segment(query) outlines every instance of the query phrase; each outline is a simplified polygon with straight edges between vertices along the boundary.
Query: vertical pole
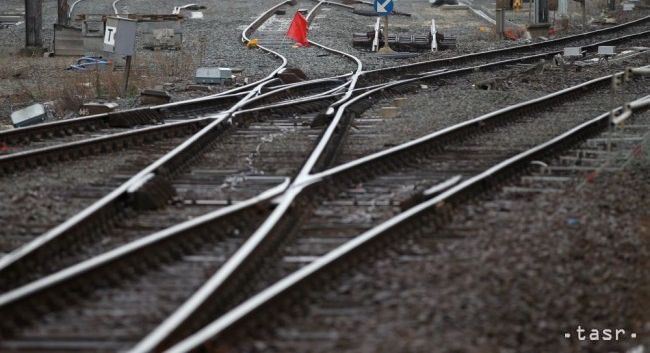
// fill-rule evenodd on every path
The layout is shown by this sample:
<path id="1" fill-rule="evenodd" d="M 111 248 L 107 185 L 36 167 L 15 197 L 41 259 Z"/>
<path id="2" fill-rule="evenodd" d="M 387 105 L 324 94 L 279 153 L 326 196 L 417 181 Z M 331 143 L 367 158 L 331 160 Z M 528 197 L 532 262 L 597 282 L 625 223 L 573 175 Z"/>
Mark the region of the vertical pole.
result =
<path id="1" fill-rule="evenodd" d="M 496 8 L 496 30 L 498 39 L 501 40 L 504 38 L 504 21 L 505 23 L 504 16 L 504 9 L 500 8 Z"/>
<path id="2" fill-rule="evenodd" d="M 432 52 L 436 51 L 438 50 L 437 35 L 437 31 L 434 18 L 432 18 L 431 32 L 432 38 L 431 48 Z"/>
<path id="3" fill-rule="evenodd" d="M 546 0 L 536 0 L 535 3 L 535 23 L 539 24 L 542 23 L 548 23 L 548 1 Z"/>
<path id="4" fill-rule="evenodd" d="M 60 25 L 67 25 L 68 23 L 68 14 L 69 8 L 67 0 L 57 0 L 58 3 L 57 22 Z"/>
<path id="5" fill-rule="evenodd" d="M 124 86 L 123 93 L 124 97 L 126 97 L 128 92 L 128 84 L 131 67 L 131 63 L 132 57 L 133 56 L 129 55 L 125 57 L 127 58 L 126 59 L 124 71 Z"/>
<path id="6" fill-rule="evenodd" d="M 385 16 L 385 20 L 384 41 L 384 46 L 385 48 L 389 48 L 388 39 L 388 28 L 389 24 L 388 20 L 388 16 Z"/>
<path id="7" fill-rule="evenodd" d="M 99 65 L 95 65 L 95 70 L 96 80 L 95 84 L 96 94 L 96 98 L 100 98 L 101 89 L 100 86 L 100 80 L 99 69 Z"/>
<path id="8" fill-rule="evenodd" d="M 25 0 L 25 16 L 26 34 L 26 38 L 25 47 L 42 47 L 42 39 L 41 35 L 42 21 L 42 0 Z"/>
<path id="9" fill-rule="evenodd" d="M 558 10 L 560 17 L 564 17 L 568 15 L 568 0 L 559 0 L 558 3 Z"/>
<path id="10" fill-rule="evenodd" d="M 377 52 L 386 54 L 387 53 L 391 53 L 394 51 L 390 48 L 389 44 L 388 39 L 389 34 L 388 31 L 388 24 L 389 26 L 388 20 L 388 16 L 384 16 L 385 18 L 384 38 L 384 46 Z"/>

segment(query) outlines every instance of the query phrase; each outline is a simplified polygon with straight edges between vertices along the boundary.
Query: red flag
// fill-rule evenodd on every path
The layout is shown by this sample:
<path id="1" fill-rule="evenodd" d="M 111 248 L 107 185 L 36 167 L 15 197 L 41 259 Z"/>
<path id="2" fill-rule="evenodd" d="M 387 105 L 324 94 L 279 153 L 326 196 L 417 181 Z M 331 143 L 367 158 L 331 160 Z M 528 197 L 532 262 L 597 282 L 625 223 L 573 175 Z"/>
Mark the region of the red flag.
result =
<path id="1" fill-rule="evenodd" d="M 300 12 L 296 12 L 296 13 L 291 23 L 287 33 L 287 36 L 303 46 L 308 47 L 309 43 L 307 38 L 308 28 L 308 24 L 305 18 Z"/>

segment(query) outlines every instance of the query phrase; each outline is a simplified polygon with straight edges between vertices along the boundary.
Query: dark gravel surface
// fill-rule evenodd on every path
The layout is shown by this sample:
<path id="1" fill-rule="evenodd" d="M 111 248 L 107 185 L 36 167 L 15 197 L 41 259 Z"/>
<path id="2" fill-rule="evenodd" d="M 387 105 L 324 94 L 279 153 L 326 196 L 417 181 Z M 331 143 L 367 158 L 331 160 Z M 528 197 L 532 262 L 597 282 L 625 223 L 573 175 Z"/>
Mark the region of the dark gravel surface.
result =
<path id="1" fill-rule="evenodd" d="M 495 71 L 475 73 L 454 78 L 442 78 L 432 83 L 426 84 L 414 94 L 379 100 L 354 123 L 356 128 L 352 128 L 339 161 L 343 162 L 355 159 L 413 139 L 455 124 L 522 101 L 531 99 L 596 78 L 622 71 L 628 66 L 640 66 L 648 64 L 648 54 L 639 56 L 618 62 L 612 62 L 609 66 L 597 65 L 586 67 L 579 71 L 562 69 L 549 64 L 545 65 L 543 71 L 538 70 L 542 67 L 526 66 L 513 66 Z M 398 117 L 385 119 L 382 115 L 382 108 L 396 105 L 399 104 Z M 474 85 L 490 81 L 496 81 L 494 90 L 473 89 Z M 650 44 L 646 41 L 640 44 Z"/>
<path id="2" fill-rule="evenodd" d="M 647 139 L 636 159 L 626 170 L 603 174 L 580 190 L 570 187 L 561 193 L 537 194 L 515 197 L 510 192 L 498 191 L 457 208 L 450 223 L 422 237 L 405 237 L 371 261 L 360 264 L 317 292 L 308 312 L 272 329 L 270 335 L 254 334 L 230 347 L 233 351 L 258 352 L 495 352 L 637 352 L 640 346 L 648 347 L 650 331 L 650 289 L 647 284 L 650 273 L 650 199 L 650 145 Z M 627 335 L 618 341 L 585 342 L 576 340 L 576 328 L 587 329 L 624 329 Z M 646 113 L 631 123 L 647 124 L 650 114 Z M 565 333 L 572 333 L 572 339 L 564 338 Z"/>

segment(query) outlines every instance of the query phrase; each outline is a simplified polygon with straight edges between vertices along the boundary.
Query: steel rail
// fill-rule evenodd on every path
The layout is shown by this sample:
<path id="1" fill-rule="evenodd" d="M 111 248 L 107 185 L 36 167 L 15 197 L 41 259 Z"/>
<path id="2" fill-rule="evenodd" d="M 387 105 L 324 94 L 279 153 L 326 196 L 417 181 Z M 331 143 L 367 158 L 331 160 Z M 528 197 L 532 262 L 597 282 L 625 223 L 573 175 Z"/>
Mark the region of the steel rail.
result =
<path id="1" fill-rule="evenodd" d="M 41 293 L 51 286 L 56 285 L 62 285 L 64 280 L 70 280 L 85 273 L 83 270 L 87 268 L 82 266 L 77 268 L 75 264 L 76 272 L 65 272 L 70 276 L 66 277 L 62 277 L 62 272 L 47 277 L 49 280 L 44 279 L 33 282 L 29 285 L 25 286 L 22 290 L 27 290 L 30 285 L 36 286 L 38 282 L 40 286 L 36 291 L 34 286 L 32 291 L 23 292 L 22 295 L 18 294 L 12 299 L 12 303 L 20 299 Z M 253 114 L 257 113 L 262 109 L 272 109 L 272 107 L 268 106 L 261 108 L 254 108 L 247 111 L 243 110 L 232 113 L 232 119 L 235 120 L 242 115 Z M 328 95 L 330 96 L 309 97 L 300 99 L 301 102 L 314 102 L 323 101 L 326 99 L 332 99 L 338 95 Z M 280 107 L 288 105 L 291 103 L 286 102 L 275 105 Z M 85 266 L 96 264 L 92 262 L 85 262 Z M 69 268 L 63 271 L 69 271 L 73 268 Z M 285 184 L 283 188 L 284 189 L 289 184 Z M 198 225 L 196 225 L 194 229 L 195 231 Z M 52 280 L 56 278 L 56 282 Z M 105 255 L 100 255 L 101 257 Z"/>
<path id="2" fill-rule="evenodd" d="M 21 144 L 36 140 L 41 140 L 46 137 L 70 135 L 75 132 L 96 131 L 111 128 L 128 128 L 137 126 L 162 123 L 166 119 L 170 119 L 193 111 L 202 110 L 203 106 L 209 107 L 210 110 L 222 107 L 229 107 L 240 101 L 241 97 L 250 92 L 246 92 L 214 97 L 204 97 L 143 108 L 138 108 L 122 111 L 106 113 L 51 122 L 15 129 L 0 131 L 0 142 L 10 146 Z M 310 92 L 333 87 L 332 89 L 316 94 L 319 95 L 327 95 L 347 85 L 341 81 L 350 75 L 339 76 L 305 81 L 288 85 L 272 86 L 269 91 L 253 98 L 247 102 L 241 107 L 257 106 L 279 101 L 290 95 L 292 91 Z M 202 119 L 202 116 L 190 119 Z"/>
<path id="3" fill-rule="evenodd" d="M 72 267 L 58 273 L 36 281 L 23 287 L 22 295 L 16 290 L 16 296 L 11 299 L 12 303 L 20 299 L 33 295 L 37 292 L 45 291 L 51 285 L 60 285 L 65 278 L 60 277 L 63 271 L 72 271 Z M 255 108 L 248 110 L 233 111 L 231 115 L 232 120 L 237 120 L 240 116 L 245 115 L 258 114 L 260 110 L 265 109 L 267 110 L 275 108 L 272 106 L 264 106 L 266 107 Z M 310 97 L 299 99 L 301 103 L 317 102 L 335 98 L 338 95 L 320 95 L 317 97 Z M 69 274 L 73 274 L 80 275 L 84 273 L 83 269 L 87 268 L 88 265 L 94 265 L 96 260 L 84 262 L 84 266 L 79 265 L 75 265 L 76 272 L 66 272 Z M 284 105 L 298 105 L 293 102 L 288 102 L 275 105 L 277 107 L 281 107 Z M 283 189 L 288 186 L 288 181 L 287 184 L 283 186 Z M 100 255 L 103 259 L 106 254 Z M 27 290 L 31 287 L 31 291 Z M 243 103 L 240 108 L 244 106 Z M 58 281 L 52 281 L 56 279 Z M 138 186 L 134 184 L 133 186 Z"/>
<path id="4" fill-rule="evenodd" d="M 241 100 L 226 112 L 210 118 L 215 119 L 210 124 L 179 146 L 131 178 L 122 185 L 78 214 L 72 217 L 65 222 L 35 239 L 31 242 L 0 259 L 0 274 L 5 272 L 16 266 L 22 259 L 41 248 L 45 244 L 60 236 L 80 227 L 83 222 L 94 216 L 100 216 L 100 211 L 111 208 L 115 210 L 119 209 L 117 203 L 124 198 L 131 185 L 140 184 L 139 181 L 151 174 L 158 175 L 162 171 L 163 175 L 175 169 L 167 165 L 176 161 L 181 152 L 191 157 L 190 147 L 200 141 L 206 141 L 209 133 L 218 132 L 225 129 L 232 124 L 232 116 L 235 111 L 246 105 L 246 103 L 259 93 L 263 86 L 269 83 L 272 79 L 270 74 L 269 79 L 259 84 L 255 90 L 251 91 Z M 268 14 L 272 14 L 280 7 L 292 1 L 285 1 L 267 11 L 266 15 L 262 15 L 242 33 L 242 37 L 246 39 L 252 25 L 261 20 L 268 18 Z M 297 103 L 310 103 L 312 100 L 306 99 Z M 329 99 L 328 95 L 317 99 Z M 176 162 L 176 166 L 182 164 L 182 160 Z"/>
<path id="5" fill-rule="evenodd" d="M 276 229 L 303 190 L 309 187 L 313 187 L 319 176 L 314 177 L 310 174 L 316 167 L 319 161 L 335 152 L 327 152 L 327 147 L 339 146 L 341 140 L 334 138 L 336 130 L 341 137 L 346 128 L 339 125 L 347 108 L 374 94 L 402 85 L 406 85 L 415 81 L 435 78 L 444 74 L 453 74 L 453 72 L 437 72 L 415 78 L 392 83 L 377 88 L 352 99 L 343 100 L 328 128 L 319 141 L 319 145 L 314 150 L 289 189 L 278 199 L 279 203 L 270 216 L 240 248 L 200 290 L 203 294 L 200 300 L 188 300 L 182 307 L 136 347 L 161 348 L 159 340 L 154 343 L 150 341 L 163 336 L 164 327 L 177 325 L 184 313 L 208 310 L 210 300 L 227 297 L 228 293 L 237 289 L 236 278 L 247 278 L 246 272 L 255 267 L 260 258 L 264 257 L 267 250 L 261 250 L 269 247 L 272 242 L 270 233 Z M 512 59 L 503 62 L 481 65 L 485 68 L 518 61 L 519 59 Z M 471 72 L 476 70 L 473 68 L 460 69 L 456 72 Z M 329 157 L 329 161 L 321 162 L 321 165 L 326 165 L 333 159 Z M 348 92 L 350 96 L 354 90 L 353 84 Z M 147 349 L 137 349 L 133 352 L 145 352 Z M 540 58 L 539 54 L 533 58 Z"/>
<path id="6" fill-rule="evenodd" d="M 18 168 L 25 168 L 39 161 L 56 161 L 66 156 L 77 157 L 97 152 L 102 149 L 119 148 L 129 143 L 134 136 L 139 140 L 165 134 L 165 131 L 192 128 L 199 130 L 200 126 L 215 125 L 216 134 L 204 131 L 205 136 L 199 140 L 207 143 L 233 126 L 263 119 L 272 119 L 274 115 L 302 113 L 325 109 L 342 94 L 331 94 L 314 96 L 291 101 L 287 101 L 265 106 L 239 110 L 218 118 L 203 118 L 199 120 L 185 121 L 121 133 L 124 142 L 115 142 L 115 135 L 74 142 L 64 146 L 47 147 L 41 150 L 33 150 L 0 157 L 0 171 L 10 172 Z M 151 182 L 151 176 L 172 177 L 175 164 L 181 166 L 184 162 L 168 159 L 155 162 L 120 186 L 113 192 L 101 199 L 84 211 L 84 218 L 73 217 L 67 221 L 22 247 L 0 258 L 0 275 L 6 279 L 16 276 L 47 258 L 46 254 L 55 253 L 59 247 L 45 244 L 71 231 L 73 235 L 76 224 L 93 215 L 101 216 L 98 212 L 108 207 L 115 212 L 123 205 L 129 204 L 130 196 L 146 188 L 147 183 Z M 188 158 L 192 158 L 191 150 L 182 153 L 189 153 Z M 86 229 L 91 232 L 92 225 L 88 225 Z"/>
<path id="7" fill-rule="evenodd" d="M 646 23 L 650 21 L 650 15 L 642 18 L 622 24 L 606 28 L 583 33 L 564 37 L 542 42 L 521 45 L 467 54 L 448 58 L 425 61 L 379 69 L 364 71 L 362 75 L 363 78 L 374 76 L 385 76 L 391 73 L 399 73 L 408 71 L 412 72 L 436 66 L 490 57 L 507 54 L 513 54 L 524 51 L 528 51 L 566 43 L 590 37 L 596 35 L 613 32 L 630 27 Z M 602 41 L 607 42 L 608 40 Z"/>
<path id="8" fill-rule="evenodd" d="M 286 5 L 294 6 L 296 4 L 296 0 L 286 0 L 274 6 L 261 15 L 257 18 L 243 30 L 241 38 L 243 44 L 247 44 L 250 40 L 249 35 L 250 35 L 269 18 L 274 15 L 277 10 Z M 281 59 L 282 64 L 266 77 L 260 80 L 231 91 L 232 92 L 236 92 L 244 90 L 248 88 L 256 87 L 264 82 L 272 79 L 285 68 L 288 63 L 287 58 L 277 52 L 260 45 L 257 47 Z"/>
<path id="9" fill-rule="evenodd" d="M 117 8 L 117 3 L 121 1 L 122 0 L 114 0 L 112 4 L 113 9 L 116 16 L 119 17 L 119 12 Z"/>
<path id="10" fill-rule="evenodd" d="M 355 8 L 352 6 L 337 2 L 328 0 L 313 0 L 311 1 L 319 2 L 319 4 L 325 4 L 329 5 L 343 8 L 347 9 L 352 10 Z M 356 1 L 359 2 L 360 4 L 360 1 Z"/>
<path id="11" fill-rule="evenodd" d="M 588 136 L 604 131 L 608 128 L 610 120 L 610 111 L 583 123 L 547 141 L 496 164 L 482 172 L 455 185 L 440 194 L 413 207 L 385 221 L 315 260 L 242 303 L 214 321 L 209 325 L 167 350 L 168 353 L 184 353 L 196 351 L 203 346 L 226 335 L 248 319 L 262 312 L 277 309 L 282 297 L 288 298 L 291 292 L 298 293 L 301 289 L 316 285 L 322 274 L 344 268 L 346 261 L 360 257 L 361 251 L 370 251 L 376 245 L 381 245 L 380 241 L 385 241 L 400 228 L 405 228 L 417 218 L 422 218 L 429 214 L 443 213 L 441 219 L 447 217 L 444 213 L 448 211 L 448 205 L 456 203 L 481 192 L 521 169 L 525 168 L 530 161 L 536 160 Z M 395 151 L 410 149 L 414 144 L 410 142 L 391 150 Z M 608 77 L 590 81 L 589 85 L 598 85 L 612 77 Z M 373 158 L 384 158 L 385 152 L 376 153 Z M 359 163 L 351 163 L 348 168 L 356 168 Z M 314 176 L 313 180 L 306 180 L 306 182 L 313 182 L 321 177 Z M 531 101 L 532 104 L 538 104 L 540 99 Z M 579 85 L 579 89 L 583 89 L 585 85 Z M 564 94 L 571 92 L 564 89 Z"/>
<path id="12" fill-rule="evenodd" d="M 263 244 L 267 234 L 277 223 L 292 204 L 294 198 L 300 193 L 294 190 L 282 196 L 279 203 L 268 218 L 264 222 L 246 241 L 198 291 L 161 324 L 135 346 L 131 352 L 146 352 L 163 349 L 169 346 L 168 338 L 188 326 L 192 317 L 200 313 L 205 316 L 207 312 L 214 309 L 211 305 L 216 298 L 225 298 L 239 287 L 242 283 L 235 284 L 237 271 L 244 264 L 262 253 Z M 335 106 L 352 97 L 357 80 L 362 68 L 362 63 L 358 58 L 351 56 L 357 64 L 357 68 L 343 97 L 333 104 L 328 110 L 333 110 Z M 319 144 L 326 143 L 333 134 L 332 123 L 327 130 L 319 139 Z M 312 168 L 309 161 L 314 153 L 320 153 L 315 149 L 309 159 L 301 168 L 299 176 Z"/>
<path id="13" fill-rule="evenodd" d="M 128 131 L 70 142 L 58 145 L 28 150 L 0 156 L 0 175 L 7 174 L 11 172 L 49 163 L 83 157 L 84 156 L 122 149 L 132 145 L 137 145 L 149 141 L 171 135 L 192 134 L 208 124 L 209 118 L 199 118 L 190 120 L 171 123 Z"/>
<path id="14" fill-rule="evenodd" d="M 505 118 L 517 118 L 527 111 L 546 106 L 555 101 L 574 94 L 584 93 L 588 89 L 593 89 L 609 84 L 613 75 L 607 75 L 540 97 L 506 107 L 454 125 L 416 139 L 401 144 L 322 171 L 311 175 L 304 179 L 303 184 L 308 185 L 322 182 L 330 179 L 343 177 L 359 170 L 372 170 L 377 164 L 400 155 L 410 155 L 425 147 L 435 143 L 439 144 L 452 140 L 455 136 L 465 135 L 478 130 L 490 124 L 503 123 Z"/>
<path id="15" fill-rule="evenodd" d="M 343 86 L 347 85 L 347 82 L 342 83 L 340 79 L 334 79 L 326 78 L 310 81 L 304 81 L 297 84 L 276 89 L 259 95 L 249 100 L 244 107 L 252 107 L 267 104 L 281 100 L 287 97 L 291 97 L 295 94 L 306 93 L 331 88 L 324 92 L 318 92 L 315 96 L 325 95 L 329 93 L 333 90 L 336 90 Z"/>
<path id="16" fill-rule="evenodd" d="M 107 252 L 86 260 L 62 270 L 0 295 L 0 312 L 8 318 L 14 308 L 10 306 L 34 300 L 41 300 L 43 295 L 47 295 L 49 291 L 62 286 L 66 286 L 67 290 L 72 290 L 75 280 L 85 280 L 94 273 L 101 273 L 119 261 L 142 260 L 147 252 L 162 252 L 160 245 L 165 245 L 169 250 L 171 241 L 190 241 L 189 239 L 197 235 L 193 233 L 199 228 L 203 228 L 207 226 L 213 226 L 224 219 L 251 211 L 262 209 L 265 202 L 269 208 L 272 200 L 283 192 L 290 185 L 289 178 L 283 178 L 283 181 L 276 186 L 254 197 L 200 216 L 188 221 L 181 223 L 118 247 Z"/>
<path id="17" fill-rule="evenodd" d="M 70 6 L 67 16 L 67 17 L 69 21 L 72 17 L 72 14 L 74 10 L 74 9 L 79 2 L 83 1 L 85 0 L 75 0 Z"/>
<path id="18" fill-rule="evenodd" d="M 169 176 L 181 166 L 191 159 L 206 145 L 213 141 L 215 137 L 232 125 L 231 114 L 243 106 L 249 100 L 259 93 L 263 87 L 274 79 L 275 74 L 285 67 L 287 60 L 279 54 L 273 53 L 282 59 L 283 63 L 271 74 L 264 80 L 260 80 L 258 85 L 228 110 L 214 116 L 208 117 L 213 121 L 181 144 L 143 169 L 111 192 L 57 226 L 0 259 L 0 275 L 4 275 L 10 271 L 17 271 L 26 260 L 37 261 L 40 251 L 49 251 L 43 246 L 62 237 L 72 237 L 92 230 L 105 218 L 112 218 L 128 201 L 128 195 L 143 189 L 148 184 L 143 180 L 152 180 L 151 175 L 160 176 Z M 245 38 L 253 25 L 259 26 L 262 21 L 269 17 L 279 8 L 293 2 L 289 0 L 282 2 L 268 10 L 244 30 L 241 37 Z M 132 189 L 137 185 L 139 189 Z"/>
<path id="19" fill-rule="evenodd" d="M 214 119 L 213 117 L 207 117 L 179 121 L 101 136 L 8 154 L 0 156 L 0 175 L 57 161 L 74 159 L 89 155 L 112 152 L 131 146 L 136 145 L 172 134 L 176 135 L 194 133 Z M 230 122 L 247 123 L 253 112 L 256 119 L 265 114 L 280 114 L 284 115 L 312 111 L 316 109 L 325 108 L 331 103 L 333 98 L 342 95 L 342 93 L 326 93 L 337 90 L 339 86 L 335 89 L 310 96 L 259 106 L 255 104 L 243 104 L 239 110 L 231 114 L 232 118 L 238 117 Z M 258 97 L 267 98 L 269 96 L 261 95 L 248 101 L 252 103 L 258 103 Z M 249 106 L 253 107 L 248 109 L 242 109 Z M 268 93 L 279 94 L 274 91 Z"/>
<path id="20" fill-rule="evenodd" d="M 25 127 L 8 130 L 0 131 L 0 142 L 9 145 L 24 143 L 34 140 L 39 140 L 44 137 L 68 134 L 75 131 L 96 130 L 113 127 L 119 128 L 161 123 L 165 119 L 199 109 L 204 106 L 214 108 L 230 106 L 239 101 L 242 93 L 209 98 L 200 98 L 143 108 L 138 108 L 115 112 L 106 113 L 51 122 Z"/>
<path id="21" fill-rule="evenodd" d="M 436 73 L 431 75 L 426 75 L 416 78 L 395 82 L 385 86 L 380 86 L 380 88 L 375 90 L 371 90 L 369 94 L 375 93 L 383 89 L 389 88 L 421 79 L 425 79 L 443 76 L 444 75 L 448 75 L 456 73 L 460 71 L 470 72 L 477 69 L 479 67 L 473 67 L 471 68 L 452 70 L 440 74 Z M 539 54 L 533 56 L 524 58 L 507 60 L 497 63 L 481 65 L 482 68 L 510 63 L 522 60 L 531 60 L 539 58 L 549 54 Z M 326 134 L 333 134 L 333 131 L 338 124 L 341 117 L 337 116 L 334 123 L 330 125 Z M 310 157 L 311 161 L 309 161 L 305 164 L 309 164 L 313 167 L 316 163 L 313 159 L 314 153 Z M 0 259 L 0 274 L 4 269 L 4 264 L 2 260 L 7 260 L 6 259 Z M 301 172 L 303 177 L 308 174 L 304 168 Z M 322 149 L 325 147 L 319 144 L 316 149 Z M 350 95 L 354 93 L 354 88 L 348 91 Z M 627 38 L 640 35 L 639 34 L 623 37 Z M 338 144 L 330 144 L 335 146 Z M 641 34 L 648 34 L 645 32 Z M 322 151 L 316 153 L 320 154 Z M 330 112 L 333 110 L 333 107 Z"/>
<path id="22" fill-rule="evenodd" d="M 138 108 L 125 111 L 99 114 L 90 116 L 42 124 L 34 126 L 4 131 L 0 132 L 0 143 L 11 144 L 42 138 L 44 136 L 65 134 L 67 132 L 91 129 L 96 130 L 100 127 L 130 127 L 149 122 L 159 122 L 171 115 L 177 115 L 185 112 L 200 109 L 203 105 L 213 109 L 232 105 L 240 100 L 241 96 L 250 92 L 249 88 L 253 88 L 271 79 L 284 67 L 280 67 L 263 79 L 241 87 L 217 94 L 143 108 Z M 281 95 L 288 88 L 323 84 L 327 81 L 350 77 L 352 73 L 325 78 L 312 80 L 274 87 L 275 92 L 265 92 L 266 97 Z M 249 40 L 248 35 L 280 7 L 292 1 L 287 1 L 274 7 L 260 16 L 243 31 L 242 36 L 243 41 Z M 315 45 L 333 53 L 347 57 L 354 60 L 352 56 L 346 53 L 312 42 Z M 343 84 L 333 89 L 322 93 L 326 95 L 338 90 L 347 84 Z M 252 99 L 251 104 L 262 99 Z M 275 52 L 270 51 L 274 54 L 281 55 Z"/>

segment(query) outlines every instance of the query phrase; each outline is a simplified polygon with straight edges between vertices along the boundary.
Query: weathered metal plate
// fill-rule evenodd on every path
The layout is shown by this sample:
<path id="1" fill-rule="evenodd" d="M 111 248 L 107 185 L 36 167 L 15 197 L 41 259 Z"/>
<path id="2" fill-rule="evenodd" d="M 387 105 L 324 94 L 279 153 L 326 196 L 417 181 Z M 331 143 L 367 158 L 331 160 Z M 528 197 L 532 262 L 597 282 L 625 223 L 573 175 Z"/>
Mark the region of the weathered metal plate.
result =
<path id="1" fill-rule="evenodd" d="M 23 127 L 37 124 L 47 120 L 47 115 L 44 108 L 43 104 L 35 104 L 14 112 L 11 115 L 12 124 L 16 127 Z"/>
<path id="2" fill-rule="evenodd" d="M 81 29 L 69 26 L 54 24 L 54 54 L 57 56 L 83 56 L 85 52 L 84 47 L 84 41 Z"/>

